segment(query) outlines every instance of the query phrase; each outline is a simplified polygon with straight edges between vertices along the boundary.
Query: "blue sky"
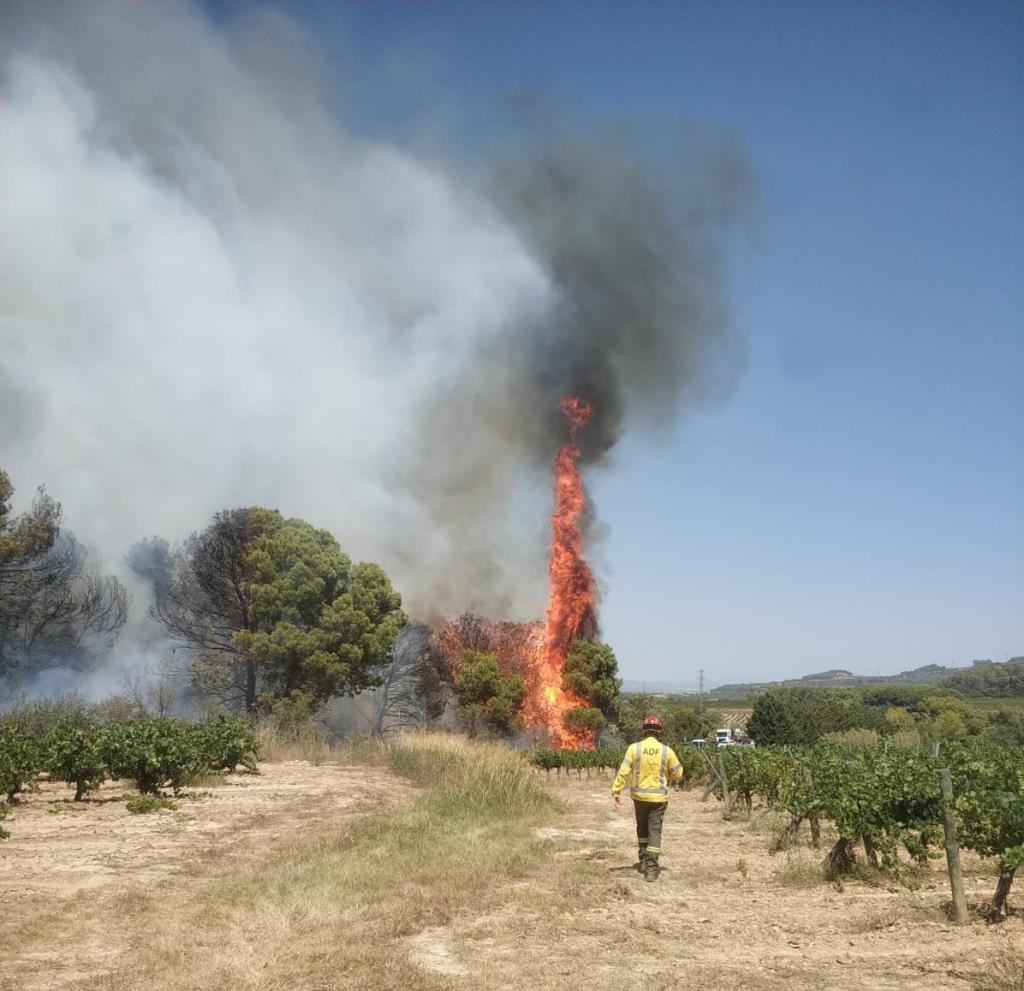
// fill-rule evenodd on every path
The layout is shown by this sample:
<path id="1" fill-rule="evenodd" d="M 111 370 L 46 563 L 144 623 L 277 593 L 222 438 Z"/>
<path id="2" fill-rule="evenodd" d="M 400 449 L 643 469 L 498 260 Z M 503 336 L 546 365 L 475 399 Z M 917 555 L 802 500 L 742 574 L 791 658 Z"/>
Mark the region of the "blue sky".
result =
<path id="1" fill-rule="evenodd" d="M 700 667 L 712 683 L 793 676 L 837 666 L 866 674 L 1024 653 L 1024 126 L 1024 5 L 1017 3 L 354 3 L 343 8 L 344 37 L 325 36 L 338 58 L 352 52 L 390 81 L 380 94 L 380 121 L 394 120 L 406 85 L 435 94 L 451 130 L 472 146 L 497 99 L 523 89 L 559 95 L 598 117 L 628 113 L 653 130 L 682 113 L 741 134 L 759 178 L 762 207 L 757 241 L 736 258 L 734 307 L 750 338 L 749 367 L 734 395 L 720 406 L 681 417 L 663 437 L 627 436 L 609 470 L 589 480 L 603 518 L 609 525 L 602 624 L 626 678 L 694 683 Z M 362 112 L 374 117 L 373 93 L 359 93 Z M 291 5 L 319 23 L 324 7 Z"/>

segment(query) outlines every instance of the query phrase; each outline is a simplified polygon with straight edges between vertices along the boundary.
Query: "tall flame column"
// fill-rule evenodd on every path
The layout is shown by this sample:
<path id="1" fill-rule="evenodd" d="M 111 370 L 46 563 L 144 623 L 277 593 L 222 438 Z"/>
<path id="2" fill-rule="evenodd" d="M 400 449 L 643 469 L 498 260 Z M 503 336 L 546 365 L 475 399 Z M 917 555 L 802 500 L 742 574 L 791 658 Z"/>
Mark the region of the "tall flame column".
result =
<path id="1" fill-rule="evenodd" d="M 593 636 L 596 628 L 593 575 L 583 556 L 583 541 L 579 523 L 586 502 L 582 481 L 577 465 L 581 452 L 576 445 L 577 431 L 586 425 L 593 412 L 592 406 L 580 397 L 572 396 L 562 400 L 561 409 L 570 422 L 570 440 L 561 446 L 554 460 L 554 505 L 549 565 L 549 593 L 543 641 L 538 660 L 535 706 L 540 709 L 533 715 L 548 730 L 555 745 L 574 747 L 594 745 L 589 733 L 570 732 L 563 724 L 564 713 L 584 702 L 562 687 L 562 676 L 565 659 L 572 644 L 577 638 Z"/>

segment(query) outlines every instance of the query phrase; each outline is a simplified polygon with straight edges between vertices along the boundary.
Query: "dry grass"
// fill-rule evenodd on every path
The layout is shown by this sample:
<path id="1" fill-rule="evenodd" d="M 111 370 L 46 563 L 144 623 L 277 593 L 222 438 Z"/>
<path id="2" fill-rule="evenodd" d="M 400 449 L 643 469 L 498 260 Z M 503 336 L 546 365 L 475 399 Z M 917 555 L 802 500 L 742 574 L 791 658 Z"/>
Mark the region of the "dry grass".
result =
<path id="1" fill-rule="evenodd" d="M 1024 991 L 1024 953 L 1019 945 L 1012 947 L 1008 947 L 993 960 L 986 978 L 974 985 L 974 991 Z"/>
<path id="2" fill-rule="evenodd" d="M 63 918 L 61 924 L 93 929 L 98 924 L 117 931 L 126 950 L 109 974 L 67 983 L 64 987 L 116 991 L 145 987 L 149 991 L 272 991 L 324 991 L 345 988 L 427 991 L 450 987 L 446 977 L 423 970 L 409 960 L 405 940 L 427 927 L 444 925 L 461 912 L 492 909 L 501 883 L 525 875 L 542 845 L 532 833 L 549 800 L 541 782 L 517 755 L 501 747 L 435 734 L 401 738 L 375 752 L 397 772 L 412 778 L 426 790 L 406 811 L 357 821 L 347 829 L 315 824 L 268 853 L 256 869 L 242 873 L 228 868 L 187 891 L 173 887 L 134 898 L 130 915 L 115 896 L 90 901 L 87 919 Z M 382 769 L 382 788 L 394 779 Z"/>
<path id="3" fill-rule="evenodd" d="M 795 858 L 791 855 L 787 855 L 786 863 L 777 876 L 778 883 L 792 887 L 810 887 L 822 885 L 827 881 L 820 857 L 812 860 L 803 857 Z"/>
<path id="4" fill-rule="evenodd" d="M 295 760 L 305 760 L 317 766 L 333 759 L 334 751 L 325 731 L 310 721 L 298 725 L 276 725 L 272 723 L 262 723 L 257 730 L 258 751 L 261 759 L 273 763 Z"/>

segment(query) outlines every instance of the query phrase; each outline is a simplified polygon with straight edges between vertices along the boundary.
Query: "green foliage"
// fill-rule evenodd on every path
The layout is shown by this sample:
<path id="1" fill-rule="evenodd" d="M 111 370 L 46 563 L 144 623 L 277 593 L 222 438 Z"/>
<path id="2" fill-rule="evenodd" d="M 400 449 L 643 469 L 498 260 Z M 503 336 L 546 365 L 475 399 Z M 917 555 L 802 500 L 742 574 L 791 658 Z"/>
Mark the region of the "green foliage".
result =
<path id="1" fill-rule="evenodd" d="M 0 725 L 0 795 L 5 796 L 8 802 L 14 801 L 16 795 L 25 788 L 33 785 L 36 774 L 42 767 L 43 760 L 38 740 L 34 737 L 19 723 L 12 722 Z"/>
<path id="2" fill-rule="evenodd" d="M 521 714 L 526 695 L 526 688 L 521 678 L 515 674 L 501 675 L 498 659 L 493 655 L 466 651 L 456 672 L 453 688 L 459 703 L 459 718 L 472 736 L 486 728 L 499 735 L 514 732 L 521 724 Z"/>
<path id="3" fill-rule="evenodd" d="M 596 769 L 608 769 L 617 770 L 622 760 L 622 753 L 617 749 L 605 748 L 572 750 L 568 749 L 536 748 L 528 752 L 528 759 L 534 766 L 547 771 L 575 770 L 579 773 Z"/>
<path id="4" fill-rule="evenodd" d="M 294 518 L 268 529 L 256 540 L 248 555 L 252 576 L 243 586 L 257 629 L 239 631 L 233 640 L 243 653 L 255 660 L 269 689 L 280 695 L 299 688 L 321 702 L 340 694 L 352 694 L 380 683 L 379 670 L 388 661 L 394 640 L 406 619 L 400 608 L 401 600 L 384 571 L 374 564 L 353 565 L 330 534 Z"/>
<path id="5" fill-rule="evenodd" d="M 191 729 L 194 743 L 203 768 L 207 770 L 227 770 L 233 773 L 240 764 L 251 771 L 255 771 L 258 752 L 257 739 L 250 720 L 244 717 L 219 714 L 211 721 L 195 725 Z"/>
<path id="6" fill-rule="evenodd" d="M 53 727 L 46 736 L 43 743 L 44 766 L 52 778 L 76 785 L 74 801 L 80 801 L 87 792 L 98 788 L 106 776 L 106 743 L 103 731 L 99 727 L 91 725 L 80 726 L 71 721 L 62 721 Z"/>
<path id="7" fill-rule="evenodd" d="M 563 686 L 581 699 L 589 708 L 598 710 L 606 719 L 612 719 L 615 715 L 620 686 L 617 663 L 614 653 L 608 645 L 580 639 L 574 642 L 566 658 L 563 670 Z M 599 729 L 601 725 L 586 725 L 581 728 Z"/>
<path id="8" fill-rule="evenodd" d="M 990 663 L 980 664 L 951 675 L 942 682 L 944 687 L 955 690 L 968 697 L 999 697 L 1024 696 L 1024 657 L 1015 657 L 1004 663 Z"/>
<path id="9" fill-rule="evenodd" d="M 952 744 L 943 747 L 941 757 L 949 767 L 953 781 L 954 803 L 960 844 L 982 856 L 997 858 L 1001 869 L 1013 870 L 1024 864 L 1024 751 L 1009 748 L 968 746 Z"/>
<path id="10" fill-rule="evenodd" d="M 406 622 L 400 598 L 384 571 L 375 564 L 352 564 L 331 534 L 298 519 L 284 519 L 274 511 L 254 507 L 218 513 L 206 531 L 192 537 L 173 557 L 173 573 L 154 612 L 174 635 L 198 650 L 196 669 L 200 682 L 227 701 L 242 695 L 247 708 L 253 705 L 260 689 L 279 697 L 300 690 L 319 702 L 379 685 L 397 633 Z"/>
<path id="11" fill-rule="evenodd" d="M 710 755 L 703 750 L 689 744 L 688 740 L 684 740 L 671 746 L 677 756 L 683 769 L 683 777 L 682 784 L 686 788 L 705 783 L 710 779 Z"/>
<path id="12" fill-rule="evenodd" d="M 955 815 L 960 845 L 983 856 L 996 858 L 1002 870 L 1013 871 L 1024 863 L 1024 750 L 979 744 L 945 743 L 937 757 L 927 750 L 880 745 L 856 747 L 822 744 L 803 750 L 768 748 L 727 748 L 722 752 L 731 788 L 749 798 L 756 796 L 790 813 L 796 821 L 813 816 L 833 823 L 840 837 L 847 867 L 852 863 L 852 843 L 862 840 L 879 866 L 904 880 L 908 875 L 899 855 L 901 849 L 920 862 L 930 858 L 941 837 L 942 807 L 936 770 L 949 766 L 953 781 Z"/>
<path id="13" fill-rule="evenodd" d="M 896 731 L 905 731 L 913 729 L 915 725 L 914 718 L 906 708 L 896 707 L 890 707 L 885 710 L 884 715 L 887 724 Z"/>
<path id="14" fill-rule="evenodd" d="M 9 501 L 14 492 L 14 487 L 6 473 L 0 468 L 0 568 L 12 568 L 29 562 L 50 548 L 56 538 L 61 518 L 61 508 L 40 489 L 31 511 L 19 517 L 11 516 Z"/>
<path id="15" fill-rule="evenodd" d="M 105 761 L 112 777 L 133 779 L 139 791 L 148 794 L 158 794 L 160 788 L 167 782 L 177 793 L 190 777 L 206 769 L 203 752 L 197 747 L 197 739 L 188 725 L 175 720 L 156 719 L 110 725 L 105 732 Z"/>
<path id="16" fill-rule="evenodd" d="M 616 722 L 622 735 L 622 745 L 639 736 L 644 719 L 650 714 L 656 714 L 662 719 L 664 726 L 663 739 L 686 745 L 693 739 L 705 739 L 714 727 L 709 717 L 700 715 L 693 704 L 677 700 L 658 698 L 640 693 L 620 697 L 616 707 Z M 680 748 L 674 747 L 678 753 Z"/>
<path id="17" fill-rule="evenodd" d="M 1005 746 L 1018 747 L 1024 746 L 1024 712 L 1017 709 L 1001 708 L 989 713 L 989 724 L 986 735 L 992 743 L 1001 744 Z"/>
<path id="18" fill-rule="evenodd" d="M 778 803 L 784 777 L 792 768 L 792 759 L 782 752 L 745 746 L 732 746 L 715 751 L 712 759 L 717 764 L 717 757 L 721 756 L 731 790 L 743 797 L 749 808 L 752 804 L 754 797 L 758 796 L 770 805 Z"/>
<path id="19" fill-rule="evenodd" d="M 528 752 L 528 758 L 533 765 L 548 772 L 575 771 L 579 774 L 597 769 L 617 771 L 623 760 L 623 749 L 618 747 L 600 747 L 593 749 L 564 749 L 536 748 Z M 694 747 L 685 746 L 673 747 L 683 767 L 683 784 L 688 786 L 708 778 L 708 758 Z"/>
<path id="20" fill-rule="evenodd" d="M 813 745 L 827 732 L 841 732 L 854 729 L 872 729 L 883 732 L 888 728 L 882 713 L 864 704 L 859 693 L 853 691 L 807 688 L 786 688 L 766 692 L 756 698 L 750 718 L 747 722 L 747 732 L 760 745 Z"/>
<path id="21" fill-rule="evenodd" d="M 62 510 L 40 487 L 30 510 L 17 518 L 11 514 L 9 502 L 14 490 L 8 475 L 0 469 L 0 675 L 31 673 L 57 663 L 73 666 L 83 662 L 91 648 L 104 648 L 124 623 L 127 612 L 127 591 L 115 577 L 100 575 L 89 559 L 88 551 L 67 531 L 61 530 Z"/>
<path id="22" fill-rule="evenodd" d="M 563 715 L 563 724 L 568 730 L 596 735 L 605 724 L 605 717 L 600 709 L 580 706 L 569 710 Z M 590 739 L 595 738 L 591 735 Z"/>
<path id="23" fill-rule="evenodd" d="M 134 779 L 141 793 L 156 795 L 166 782 L 176 791 L 198 774 L 244 765 L 254 771 L 257 745 L 251 725 L 245 718 L 220 716 L 206 723 L 192 724 L 170 719 L 152 719 L 100 724 L 87 721 L 77 706 L 61 706 L 62 717 L 51 723 L 52 708 L 28 708 L 38 728 L 46 727 L 45 734 L 30 732 L 24 724 L 8 719 L 0 724 L 0 791 L 10 802 L 21 789 L 34 783 L 36 772 L 47 769 L 53 779 L 76 785 L 75 801 L 99 786 L 107 776 Z"/>
<path id="24" fill-rule="evenodd" d="M 125 803 L 126 810 L 133 814 L 147 814 L 160 811 L 177 811 L 178 805 L 172 800 L 149 794 L 139 794 L 128 799 Z"/>
<path id="25" fill-rule="evenodd" d="M 6 802 L 0 802 L 0 824 L 9 815 L 9 807 Z M 0 825 L 0 841 L 1 840 L 9 838 L 9 832 Z"/>
<path id="26" fill-rule="evenodd" d="M 865 704 L 872 707 L 881 708 L 895 707 L 904 709 L 913 710 L 926 698 L 935 695 L 949 695 L 951 691 L 932 685 L 910 685 L 890 683 L 866 687 L 861 690 L 862 698 Z"/>
<path id="27" fill-rule="evenodd" d="M 830 732 L 822 735 L 821 742 L 827 744 L 843 744 L 853 747 L 878 746 L 880 739 L 878 732 L 872 729 L 854 729 L 840 732 Z"/>
<path id="28" fill-rule="evenodd" d="M 955 697 L 949 696 L 932 696 L 921 701 L 918 707 L 916 721 L 917 727 L 927 739 L 934 741 L 964 740 L 970 737 L 984 737 L 987 731 L 990 721 L 988 714 Z"/>

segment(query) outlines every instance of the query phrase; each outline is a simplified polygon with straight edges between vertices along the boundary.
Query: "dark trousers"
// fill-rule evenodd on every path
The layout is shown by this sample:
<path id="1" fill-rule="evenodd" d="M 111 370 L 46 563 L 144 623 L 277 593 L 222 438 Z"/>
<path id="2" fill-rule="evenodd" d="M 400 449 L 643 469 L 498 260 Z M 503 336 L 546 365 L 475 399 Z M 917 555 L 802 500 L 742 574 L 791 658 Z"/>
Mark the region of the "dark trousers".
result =
<path id="1" fill-rule="evenodd" d="M 634 799 L 634 805 L 639 852 L 639 856 L 641 861 L 648 857 L 656 861 L 661 851 L 661 842 L 662 828 L 667 802 L 650 802 L 638 801 Z"/>

